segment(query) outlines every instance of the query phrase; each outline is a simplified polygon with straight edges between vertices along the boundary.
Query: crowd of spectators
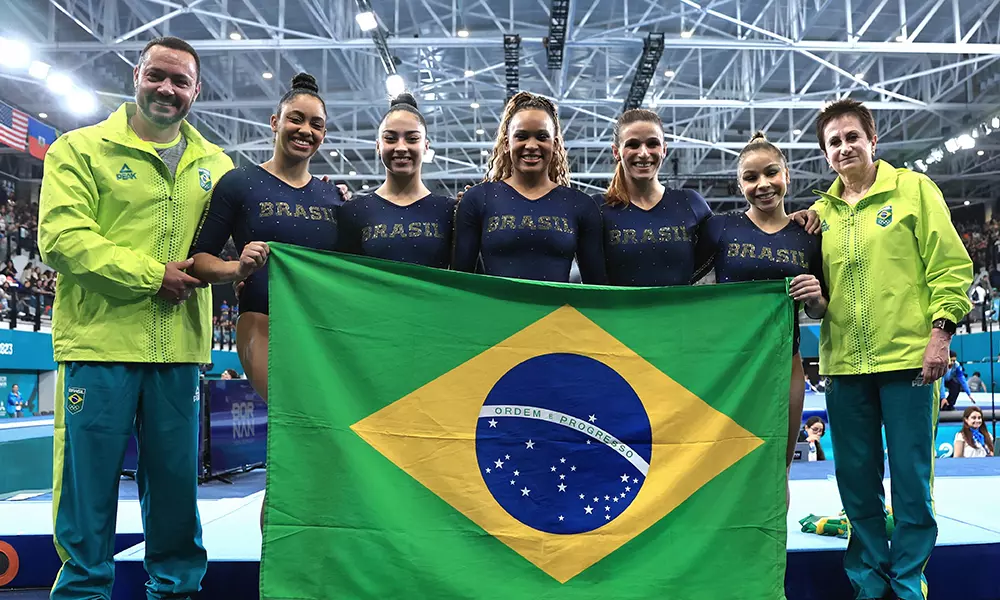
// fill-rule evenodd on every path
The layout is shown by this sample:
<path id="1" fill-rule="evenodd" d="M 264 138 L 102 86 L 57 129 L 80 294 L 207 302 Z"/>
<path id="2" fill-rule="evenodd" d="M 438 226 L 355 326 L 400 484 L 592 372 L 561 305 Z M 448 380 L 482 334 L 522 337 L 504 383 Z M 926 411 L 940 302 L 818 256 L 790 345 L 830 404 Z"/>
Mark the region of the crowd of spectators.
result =
<path id="1" fill-rule="evenodd" d="M 19 274 L 12 259 L 8 259 L 0 271 L 0 318 L 7 319 L 15 312 L 18 318 L 34 318 L 37 310 L 41 310 L 41 317 L 50 318 L 56 283 L 56 274 L 53 270 L 29 262 Z"/>
<path id="2" fill-rule="evenodd" d="M 965 222 L 956 222 L 955 225 L 971 258 L 972 258 L 977 272 L 984 268 L 989 269 L 1000 261 L 1000 221 L 993 219 L 985 223 Z"/>
<path id="3" fill-rule="evenodd" d="M 36 253 L 38 205 L 30 203 L 16 203 L 0 194 L 0 200 L 7 200 L 0 207 L 0 253 L 5 259 L 21 251 L 27 252 L 30 260 L 34 258 Z"/>

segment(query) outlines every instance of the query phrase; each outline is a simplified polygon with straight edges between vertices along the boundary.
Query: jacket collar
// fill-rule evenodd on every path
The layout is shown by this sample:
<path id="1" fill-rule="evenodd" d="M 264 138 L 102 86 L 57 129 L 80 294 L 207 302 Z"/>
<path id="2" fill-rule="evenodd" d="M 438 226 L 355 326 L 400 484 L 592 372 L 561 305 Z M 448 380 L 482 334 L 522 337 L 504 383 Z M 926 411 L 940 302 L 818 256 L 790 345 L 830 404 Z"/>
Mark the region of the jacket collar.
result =
<path id="1" fill-rule="evenodd" d="M 866 194 L 855 206 L 858 206 L 864 203 L 872 197 L 877 195 L 894 191 L 896 189 L 898 176 L 895 167 L 881 159 L 876 162 L 877 168 L 876 180 Z M 814 193 L 831 202 L 835 202 L 844 203 L 841 197 L 843 192 L 843 183 L 839 175 L 827 191 L 813 190 Z"/>

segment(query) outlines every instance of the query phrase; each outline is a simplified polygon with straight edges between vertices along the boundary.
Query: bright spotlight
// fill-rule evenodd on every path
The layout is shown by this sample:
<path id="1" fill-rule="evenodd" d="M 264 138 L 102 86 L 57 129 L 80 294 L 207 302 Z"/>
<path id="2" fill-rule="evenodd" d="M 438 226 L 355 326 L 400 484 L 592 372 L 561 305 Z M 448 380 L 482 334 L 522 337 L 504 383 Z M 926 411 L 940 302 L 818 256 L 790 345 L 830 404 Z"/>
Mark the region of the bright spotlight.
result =
<path id="1" fill-rule="evenodd" d="M 91 92 L 87 90 L 78 89 L 74 89 L 68 94 L 67 102 L 70 110 L 77 115 L 86 116 L 93 114 L 98 109 L 98 103 L 95 95 Z"/>
<path id="2" fill-rule="evenodd" d="M 376 29 L 378 25 L 376 17 L 374 13 L 370 11 L 363 12 L 356 15 L 356 21 L 362 31 L 367 32 Z"/>
<path id="3" fill-rule="evenodd" d="M 426 164 L 426 163 L 430 163 L 434 161 L 435 155 L 435 151 L 432 149 L 427 149 L 423 155 L 422 162 Z"/>
<path id="4" fill-rule="evenodd" d="M 46 80 L 47 86 L 55 95 L 64 95 L 69 93 L 73 87 L 73 83 L 67 75 L 57 72 L 49 75 Z"/>
<path id="5" fill-rule="evenodd" d="M 391 74 L 386 79 L 386 88 L 387 92 L 391 97 L 395 97 L 404 92 L 405 90 L 405 82 L 401 75 L 397 74 Z"/>
<path id="6" fill-rule="evenodd" d="M 31 77 L 41 80 L 45 80 L 47 77 L 51 68 L 50 64 L 40 61 L 32 61 L 28 69 L 28 72 Z"/>
<path id="7" fill-rule="evenodd" d="M 29 47 L 24 43 L 8 39 L 0 38 L 0 65 L 16 69 L 28 67 L 31 61 Z"/>
<path id="8" fill-rule="evenodd" d="M 969 149 L 974 148 L 976 143 L 974 138 L 968 134 L 961 134 L 957 139 L 958 147 L 962 149 Z"/>

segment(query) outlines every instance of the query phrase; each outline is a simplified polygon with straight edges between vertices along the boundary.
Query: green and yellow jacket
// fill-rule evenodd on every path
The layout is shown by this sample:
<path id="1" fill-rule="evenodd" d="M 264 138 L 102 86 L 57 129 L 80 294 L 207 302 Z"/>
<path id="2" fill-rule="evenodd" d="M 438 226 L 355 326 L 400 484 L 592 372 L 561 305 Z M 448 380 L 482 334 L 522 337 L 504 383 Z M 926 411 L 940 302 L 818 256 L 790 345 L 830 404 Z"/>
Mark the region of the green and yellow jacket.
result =
<path id="1" fill-rule="evenodd" d="M 967 292 L 973 278 L 973 264 L 951 220 L 950 212 L 938 187 L 927 176 L 904 169 L 898 169 L 881 160 L 877 162 L 877 177 L 869 192 L 853 207 L 842 200 L 843 183 L 839 177 L 812 207 L 821 217 L 823 269 L 830 296 L 829 307 L 820 329 L 820 372 L 825 375 L 852 375 L 921 368 L 933 321 L 943 317 L 958 323 L 972 307 Z"/>
<path id="2" fill-rule="evenodd" d="M 102 123 L 66 133 L 54 142 L 45 156 L 39 211 L 38 244 L 42 260 L 58 272 L 56 295 L 53 307 L 53 340 L 55 361 L 86 361 L 163 363 L 208 363 L 211 359 L 211 289 L 200 289 L 179 307 L 157 297 L 167 262 L 185 260 L 210 198 L 213 186 L 234 164 L 221 148 L 208 142 L 185 121 L 180 130 L 188 145 L 173 175 L 149 142 L 140 139 L 127 123 L 136 106 L 127 102 Z"/>

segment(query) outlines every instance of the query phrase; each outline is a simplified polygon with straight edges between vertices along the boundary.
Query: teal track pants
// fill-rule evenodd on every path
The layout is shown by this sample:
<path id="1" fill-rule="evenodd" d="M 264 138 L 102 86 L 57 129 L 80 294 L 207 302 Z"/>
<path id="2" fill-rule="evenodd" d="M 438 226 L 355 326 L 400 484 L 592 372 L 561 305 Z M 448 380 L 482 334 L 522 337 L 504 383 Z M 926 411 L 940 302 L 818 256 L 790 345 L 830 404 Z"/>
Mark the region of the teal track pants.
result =
<path id="1" fill-rule="evenodd" d="M 919 369 L 865 375 L 832 377 L 826 391 L 839 492 L 851 527 L 844 565 L 858 599 L 880 599 L 894 593 L 901 600 L 925 600 L 928 586 L 922 572 L 936 543 L 937 530 L 932 493 L 933 482 L 934 432 L 938 413 L 937 386 L 916 384 Z M 891 478 L 892 507 L 895 523 L 891 544 L 886 532 L 886 514 L 883 484 L 884 464 L 881 432 L 883 423 Z"/>
<path id="2" fill-rule="evenodd" d="M 144 565 L 150 578 L 146 586 L 147 599 L 188 598 L 198 591 L 207 566 L 197 505 L 197 465 L 199 397 L 199 373 L 197 365 L 94 363 L 69 362 L 59 364 L 55 418 L 53 511 L 55 547 L 63 563 L 51 592 L 51 600 L 110 600 L 114 577 L 113 558 L 120 474 L 129 437 L 136 431 L 139 451 L 137 478 L 146 546 Z"/>

